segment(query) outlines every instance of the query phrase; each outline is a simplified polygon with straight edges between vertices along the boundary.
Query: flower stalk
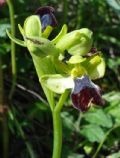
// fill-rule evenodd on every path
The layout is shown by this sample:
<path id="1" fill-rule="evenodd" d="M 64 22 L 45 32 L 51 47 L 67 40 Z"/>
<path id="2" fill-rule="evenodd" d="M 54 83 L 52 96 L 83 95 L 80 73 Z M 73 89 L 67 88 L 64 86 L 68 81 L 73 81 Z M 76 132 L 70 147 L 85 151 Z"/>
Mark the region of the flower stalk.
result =
<path id="1" fill-rule="evenodd" d="M 38 10 L 34 13 L 36 14 L 29 17 L 25 20 L 23 28 L 19 24 L 19 29 L 23 37 L 24 41 L 22 41 L 16 38 L 11 34 L 7 30 L 7 33 L 10 39 L 21 46 L 26 47 L 29 51 L 33 60 L 34 64 L 39 80 L 47 99 L 50 106 L 53 118 L 53 128 L 54 130 L 53 135 L 54 139 L 53 146 L 53 153 L 52 158 L 61 158 L 62 138 L 62 122 L 60 114 L 63 106 L 67 98 L 70 88 L 71 90 L 71 97 L 74 108 L 79 109 L 77 110 L 86 112 L 90 107 L 92 103 L 97 104 L 101 106 L 103 103 L 100 92 L 100 88 L 91 81 L 92 80 L 103 77 L 105 70 L 105 64 L 103 58 L 99 54 L 99 52 L 95 53 L 91 51 L 93 40 L 92 35 L 92 31 L 86 28 L 75 30 L 71 32 L 67 33 L 67 25 L 64 25 L 59 33 L 53 40 L 49 40 L 48 38 L 50 34 L 53 29 L 57 24 L 54 14 L 54 8 L 47 6 L 38 8 Z M 55 107 L 55 94 L 62 94 L 58 102 Z M 66 58 L 66 51 L 68 52 L 69 58 Z"/>
<path id="2" fill-rule="evenodd" d="M 69 91 L 66 90 L 61 96 L 58 103 L 57 104 L 54 109 L 53 114 L 53 124 L 54 134 L 54 138 L 53 153 L 52 158 L 61 158 L 62 141 L 62 124 L 61 115 L 60 117 L 61 110 L 63 106 L 65 101 L 66 101 L 67 97 L 68 97 Z"/>
<path id="3" fill-rule="evenodd" d="M 11 100 L 15 89 L 16 80 L 17 76 L 16 66 L 15 51 L 15 44 L 11 39 L 11 57 L 12 71 L 12 84 L 9 96 L 10 101 Z M 15 22 L 14 13 L 13 0 L 7 0 L 7 2 L 9 10 L 10 19 L 11 29 L 11 35 L 14 36 L 15 36 Z"/>

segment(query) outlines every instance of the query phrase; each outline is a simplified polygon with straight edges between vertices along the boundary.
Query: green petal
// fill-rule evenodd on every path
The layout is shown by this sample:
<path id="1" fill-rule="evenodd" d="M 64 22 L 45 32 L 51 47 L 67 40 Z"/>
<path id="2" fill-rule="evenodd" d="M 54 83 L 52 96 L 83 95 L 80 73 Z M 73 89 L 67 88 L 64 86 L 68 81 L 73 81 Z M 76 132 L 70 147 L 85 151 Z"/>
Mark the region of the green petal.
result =
<path id="1" fill-rule="evenodd" d="M 14 37 L 7 31 L 9 30 L 6 30 L 8 36 L 12 41 L 21 46 L 26 47 L 26 43 L 25 42 Z"/>
<path id="2" fill-rule="evenodd" d="M 82 64 L 85 68 L 86 69 L 88 74 L 90 78 L 94 80 L 95 79 L 97 79 L 103 77 L 105 72 L 105 64 L 104 60 L 101 56 L 97 55 L 89 58 L 84 62 Z"/>
<path id="3" fill-rule="evenodd" d="M 45 84 L 44 85 L 52 91 L 56 93 L 60 94 L 64 93 L 66 89 L 69 89 L 74 87 L 74 82 L 72 78 L 70 77 L 65 77 L 59 74 L 55 74 L 57 75 L 48 75 L 44 76 L 41 78 L 41 82 Z"/>
<path id="4" fill-rule="evenodd" d="M 104 59 L 101 58 L 101 62 L 95 67 L 97 68 L 95 68 L 91 71 L 89 71 L 90 78 L 94 80 L 95 79 L 102 78 L 104 76 L 105 72 L 105 63 Z"/>
<path id="5" fill-rule="evenodd" d="M 49 26 L 48 25 L 42 34 L 42 37 L 47 38 L 48 38 L 53 29 L 53 27 Z"/>
<path id="6" fill-rule="evenodd" d="M 86 58 L 81 57 L 83 56 L 77 55 L 73 55 L 69 60 L 67 63 L 70 64 L 77 64 L 82 62 L 86 60 Z"/>
<path id="7" fill-rule="evenodd" d="M 61 30 L 57 36 L 52 40 L 52 43 L 56 44 L 67 32 L 68 29 L 66 24 L 64 24 Z"/>

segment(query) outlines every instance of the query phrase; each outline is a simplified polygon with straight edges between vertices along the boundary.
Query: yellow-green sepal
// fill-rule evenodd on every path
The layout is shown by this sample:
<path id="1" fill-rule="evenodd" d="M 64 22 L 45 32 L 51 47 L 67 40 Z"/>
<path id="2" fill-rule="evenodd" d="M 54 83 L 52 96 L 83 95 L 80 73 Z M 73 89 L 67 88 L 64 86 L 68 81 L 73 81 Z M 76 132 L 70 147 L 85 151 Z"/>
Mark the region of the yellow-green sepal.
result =
<path id="1" fill-rule="evenodd" d="M 42 37 L 26 37 L 26 41 L 27 47 L 30 52 L 31 53 L 38 56 L 43 58 L 44 57 L 48 56 L 49 55 L 54 55 L 56 56 L 59 52 L 59 50 L 55 47 L 53 43 L 47 39 Z"/>
<path id="2" fill-rule="evenodd" d="M 69 33 L 68 33 L 61 38 L 56 44 L 56 47 L 59 49 L 63 52 L 66 50 L 68 50 L 68 52 L 72 55 L 83 55 L 87 54 L 90 50 L 92 45 L 93 40 L 92 37 L 92 31 L 88 30 L 90 29 L 84 28 L 82 29 L 73 31 Z"/>
<path id="3" fill-rule="evenodd" d="M 23 47 L 26 47 L 26 45 L 25 41 L 20 40 L 14 37 L 10 34 L 8 30 L 6 30 L 6 32 L 9 38 L 14 42 L 19 45 Z"/>
<path id="4" fill-rule="evenodd" d="M 62 27 L 62 28 L 59 33 L 52 41 L 52 43 L 56 44 L 66 33 L 67 35 L 67 31 L 68 29 L 66 24 L 65 23 Z"/>
<path id="5" fill-rule="evenodd" d="M 24 41 L 25 39 L 25 34 L 24 30 L 20 24 L 18 24 L 18 27 L 20 32 L 23 37 Z"/>
<path id="6" fill-rule="evenodd" d="M 41 37 L 42 33 L 42 29 L 40 20 L 39 16 L 35 15 L 31 15 L 33 16 L 30 16 L 26 19 L 24 23 L 24 27 L 22 28 L 24 28 L 24 32 L 26 37 L 32 37 L 30 36 L 35 37 Z"/>

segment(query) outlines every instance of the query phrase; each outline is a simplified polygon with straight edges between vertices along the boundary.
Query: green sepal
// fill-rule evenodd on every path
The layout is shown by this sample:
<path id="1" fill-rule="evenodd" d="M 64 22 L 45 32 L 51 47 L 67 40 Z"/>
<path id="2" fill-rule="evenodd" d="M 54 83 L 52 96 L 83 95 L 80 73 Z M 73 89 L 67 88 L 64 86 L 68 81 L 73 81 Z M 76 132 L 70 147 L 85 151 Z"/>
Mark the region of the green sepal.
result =
<path id="1" fill-rule="evenodd" d="M 65 35 L 56 43 L 56 47 L 62 51 L 63 53 L 65 50 L 69 50 L 67 51 L 72 55 L 83 55 L 87 54 L 90 50 L 92 45 L 93 40 L 92 37 L 92 33 L 89 29 L 85 28 L 82 29 L 73 31 Z"/>
<path id="2" fill-rule="evenodd" d="M 35 37 L 41 37 L 42 33 L 42 31 L 41 27 L 42 29 L 40 19 L 38 15 L 33 15 L 29 17 L 25 20 L 24 25 L 23 29 L 24 27 L 25 36 L 28 37 L 32 37 L 30 36 Z"/>
<path id="3" fill-rule="evenodd" d="M 20 32 L 24 39 L 25 41 L 25 35 L 24 30 L 20 24 L 18 24 L 18 27 Z"/>
<path id="4" fill-rule="evenodd" d="M 43 58 L 44 57 L 48 56 L 49 55 L 55 55 L 55 56 L 59 54 L 59 50 L 56 48 L 52 42 L 45 38 L 39 37 L 40 38 L 36 37 L 26 37 L 26 39 L 27 47 L 30 52 L 31 53 Z"/>
<path id="5" fill-rule="evenodd" d="M 66 76 L 63 76 L 59 74 L 54 74 L 56 75 L 46 75 L 41 78 L 41 82 L 45 84 L 44 85 L 52 91 L 56 93 L 60 94 L 64 93 L 66 89 L 70 89 L 74 87 L 74 82 L 73 78 L 69 76 L 70 77 Z"/>
<path id="6" fill-rule="evenodd" d="M 61 31 L 59 33 L 52 41 L 52 43 L 56 44 L 67 32 L 68 29 L 66 24 L 65 23 L 62 27 Z"/>
<path id="7" fill-rule="evenodd" d="M 26 43 L 25 42 L 14 37 L 10 34 L 8 30 L 6 30 L 6 32 L 9 38 L 14 42 L 19 45 L 23 47 L 26 47 Z"/>

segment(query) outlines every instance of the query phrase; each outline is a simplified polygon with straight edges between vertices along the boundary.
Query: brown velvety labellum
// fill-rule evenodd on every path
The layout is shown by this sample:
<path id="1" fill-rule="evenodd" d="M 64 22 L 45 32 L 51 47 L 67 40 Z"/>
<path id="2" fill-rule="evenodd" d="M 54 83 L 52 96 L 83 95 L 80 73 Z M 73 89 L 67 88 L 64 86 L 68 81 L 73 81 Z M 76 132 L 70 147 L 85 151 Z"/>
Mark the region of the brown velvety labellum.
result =
<path id="1" fill-rule="evenodd" d="M 36 10 L 35 14 L 40 16 L 41 19 L 44 15 L 49 15 L 49 17 L 50 17 L 52 22 L 51 23 L 51 24 L 48 23 L 48 25 L 54 26 L 53 27 L 57 26 L 57 21 L 54 14 L 55 11 L 53 7 L 49 6 L 43 6 L 45 7 L 41 7 Z"/>
<path id="2" fill-rule="evenodd" d="M 75 85 L 73 90 L 71 94 L 71 98 L 73 103 L 73 106 L 77 109 L 84 112 L 88 110 L 90 108 L 91 104 L 92 103 L 98 105 L 104 105 L 104 102 L 101 96 L 100 90 L 98 86 L 93 83 L 89 78 L 89 77 L 85 75 L 80 78 L 76 78 L 74 81 Z"/>

